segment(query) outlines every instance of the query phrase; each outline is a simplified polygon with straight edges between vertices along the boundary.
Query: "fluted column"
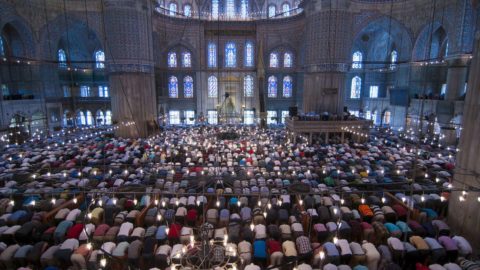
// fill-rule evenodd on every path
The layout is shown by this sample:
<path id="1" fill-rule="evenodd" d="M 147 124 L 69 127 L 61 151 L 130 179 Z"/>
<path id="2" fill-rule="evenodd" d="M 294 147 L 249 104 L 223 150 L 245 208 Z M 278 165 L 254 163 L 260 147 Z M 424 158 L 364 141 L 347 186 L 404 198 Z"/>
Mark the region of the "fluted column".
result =
<path id="1" fill-rule="evenodd" d="M 151 131 L 151 123 L 156 120 L 156 97 L 154 75 L 151 15 L 153 6 L 150 0 L 107 0 L 104 2 L 105 16 L 106 50 L 107 65 L 109 72 L 109 81 L 111 90 L 112 110 L 113 121 L 120 126 L 116 131 L 116 135 L 124 137 L 147 137 Z M 134 125 L 124 125 L 128 122 L 134 122 Z"/>

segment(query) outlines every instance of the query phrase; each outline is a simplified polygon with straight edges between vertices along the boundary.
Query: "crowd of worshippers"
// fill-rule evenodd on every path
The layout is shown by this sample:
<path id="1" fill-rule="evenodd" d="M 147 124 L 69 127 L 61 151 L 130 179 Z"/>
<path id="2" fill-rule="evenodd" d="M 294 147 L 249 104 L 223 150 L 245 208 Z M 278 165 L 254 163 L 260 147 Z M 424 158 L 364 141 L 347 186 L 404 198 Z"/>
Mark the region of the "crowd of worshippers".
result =
<path id="1" fill-rule="evenodd" d="M 208 266 L 252 270 L 269 268 L 286 269 L 476 269 L 480 267 L 471 258 L 472 248 L 466 239 L 453 233 L 444 221 L 449 192 L 443 192 L 449 186 L 454 165 L 450 150 L 423 147 L 419 156 L 407 145 L 402 145 L 393 135 L 363 144 L 309 145 L 287 141 L 285 130 L 263 130 L 245 127 L 200 127 L 196 128 L 166 130 L 162 135 L 146 139 L 130 139 L 84 136 L 72 142 L 50 140 L 6 148 L 0 159 L 1 194 L 0 205 L 0 268 L 10 269 L 25 268 L 73 269 L 180 268 L 206 262 L 199 244 L 203 242 L 199 228 L 206 228 L 208 243 Z M 239 140 L 218 140 L 215 133 L 234 131 L 240 135 Z M 389 197 L 384 194 L 389 188 L 403 190 Z M 407 179 L 416 176 L 414 185 Z M 413 161 L 419 169 L 413 173 Z"/>

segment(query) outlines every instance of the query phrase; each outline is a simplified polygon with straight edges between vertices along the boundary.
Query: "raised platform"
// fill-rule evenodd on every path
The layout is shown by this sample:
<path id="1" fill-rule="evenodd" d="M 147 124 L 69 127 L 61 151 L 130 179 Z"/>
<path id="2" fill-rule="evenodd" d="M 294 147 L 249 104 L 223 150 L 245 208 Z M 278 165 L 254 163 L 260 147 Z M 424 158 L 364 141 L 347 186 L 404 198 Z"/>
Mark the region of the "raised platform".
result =
<path id="1" fill-rule="evenodd" d="M 309 143 L 312 143 L 313 137 L 315 135 L 322 135 L 325 139 L 325 143 L 329 143 L 329 139 L 331 135 L 340 135 L 341 143 L 345 142 L 346 136 L 356 142 L 363 142 L 367 140 L 369 135 L 369 131 L 373 123 L 371 120 L 360 119 L 354 120 L 330 120 L 326 121 L 318 120 L 300 120 L 294 116 L 290 118 L 286 118 L 285 122 L 287 130 L 293 133 L 293 140 L 299 135 L 305 134 L 308 135 Z"/>

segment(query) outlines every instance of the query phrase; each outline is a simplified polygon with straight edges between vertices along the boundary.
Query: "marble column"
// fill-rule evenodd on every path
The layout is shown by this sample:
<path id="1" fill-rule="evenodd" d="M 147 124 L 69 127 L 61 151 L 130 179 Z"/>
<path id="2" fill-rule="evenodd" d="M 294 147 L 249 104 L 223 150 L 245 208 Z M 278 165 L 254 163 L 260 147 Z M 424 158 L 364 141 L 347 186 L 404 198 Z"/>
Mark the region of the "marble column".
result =
<path id="1" fill-rule="evenodd" d="M 105 14 L 106 56 L 107 66 L 109 73 L 109 81 L 111 90 L 112 110 L 112 122 L 120 126 L 115 132 L 117 136 L 134 138 L 139 137 L 146 137 L 152 133 L 157 114 L 156 109 L 156 93 L 155 89 L 151 15 L 153 11 L 152 2 L 147 0 L 132 1 L 128 0 L 105 0 L 104 4 Z"/>
<path id="2" fill-rule="evenodd" d="M 459 152 L 457 158 L 455 173 L 453 177 L 453 187 L 456 189 L 472 188 L 480 190 L 480 180 L 478 176 L 480 173 L 480 158 L 477 157 L 480 150 L 480 119 L 477 114 L 480 110 L 480 78 L 478 75 L 480 72 L 480 33 L 477 33 L 475 38 L 473 58 L 470 67 L 468 82 L 468 88 L 464 106 L 463 121 L 462 125 L 463 129 L 458 148 Z M 465 196 L 465 201 L 460 201 L 459 198 L 461 191 L 454 191 L 450 197 L 449 208 L 448 222 L 453 230 L 453 234 L 460 234 L 466 238 L 474 247 L 474 253 L 478 253 L 480 249 L 480 234 L 477 232 L 480 227 L 480 215 L 478 210 L 480 206 L 478 199 L 480 193 L 476 192 L 471 192 Z"/>

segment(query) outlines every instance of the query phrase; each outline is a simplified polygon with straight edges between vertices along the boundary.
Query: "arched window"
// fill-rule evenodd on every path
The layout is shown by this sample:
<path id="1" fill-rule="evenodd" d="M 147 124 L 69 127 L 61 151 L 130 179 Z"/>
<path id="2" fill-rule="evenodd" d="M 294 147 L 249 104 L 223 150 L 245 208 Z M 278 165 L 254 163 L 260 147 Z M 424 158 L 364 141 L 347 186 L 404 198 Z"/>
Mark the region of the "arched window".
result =
<path id="1" fill-rule="evenodd" d="M 0 36 L 0 56 L 5 56 L 5 52 L 4 41 L 2 36 Z"/>
<path id="2" fill-rule="evenodd" d="M 86 113 L 86 125 L 90 125 L 89 126 L 93 125 L 93 116 L 91 111 L 89 110 L 87 110 Z"/>
<path id="3" fill-rule="evenodd" d="M 356 99 L 360 98 L 361 90 L 361 78 L 358 76 L 356 76 L 352 79 L 351 88 L 350 98 L 355 99 Z"/>
<path id="4" fill-rule="evenodd" d="M 219 0 L 212 0 L 212 11 L 211 9 L 212 17 L 215 19 L 217 19 L 219 15 Z"/>
<path id="5" fill-rule="evenodd" d="M 268 96 L 269 98 L 273 98 L 277 97 L 277 78 L 274 76 L 270 76 L 268 79 Z"/>
<path id="6" fill-rule="evenodd" d="M 357 51 L 353 53 L 352 60 L 352 68 L 357 69 L 363 68 L 362 67 L 363 56 L 362 53 L 359 51 Z"/>
<path id="7" fill-rule="evenodd" d="M 377 112 L 375 109 L 371 114 L 371 119 L 376 126 L 378 123 L 378 121 L 377 116 L 378 118 Z"/>
<path id="8" fill-rule="evenodd" d="M 291 68 L 292 66 L 292 54 L 288 52 L 287 52 L 285 53 L 284 54 L 284 63 L 283 63 L 285 68 Z"/>
<path id="9" fill-rule="evenodd" d="M 208 44 L 208 67 L 216 67 L 217 65 L 217 53 L 216 44 L 211 42 L 211 43 Z"/>
<path id="10" fill-rule="evenodd" d="M 171 16 L 175 16 L 177 13 L 177 4 L 173 2 L 169 4 L 169 15 Z"/>
<path id="11" fill-rule="evenodd" d="M 228 67 L 236 67 L 236 47 L 235 43 L 231 42 L 228 42 L 225 47 L 225 66 Z"/>
<path id="12" fill-rule="evenodd" d="M 253 97 L 253 90 L 254 84 L 253 77 L 250 75 L 248 75 L 244 77 L 244 96 L 247 97 Z"/>
<path id="13" fill-rule="evenodd" d="M 292 78 L 289 76 L 285 76 L 283 80 L 283 96 L 284 98 L 288 98 L 292 97 L 292 83 L 293 85 Z"/>
<path id="14" fill-rule="evenodd" d="M 177 60 L 176 53 L 174 52 L 169 52 L 168 55 L 168 67 L 177 67 Z"/>
<path id="15" fill-rule="evenodd" d="M 110 110 L 107 110 L 105 114 L 105 125 L 111 125 L 112 123 L 112 114 Z"/>
<path id="16" fill-rule="evenodd" d="M 269 5 L 268 8 L 268 17 L 271 18 L 275 17 L 276 13 L 276 7 L 273 5 Z"/>
<path id="17" fill-rule="evenodd" d="M 67 110 L 65 110 L 63 116 L 63 126 L 66 127 L 70 125 L 71 125 L 72 121 L 71 123 L 71 119 L 69 119 L 69 114 L 71 113 Z"/>
<path id="18" fill-rule="evenodd" d="M 290 16 L 290 5 L 288 3 L 284 3 L 282 6 L 282 10 L 283 16 Z"/>
<path id="19" fill-rule="evenodd" d="M 97 51 L 95 53 L 96 68 L 98 69 L 102 69 L 105 68 L 105 53 L 101 50 Z"/>
<path id="20" fill-rule="evenodd" d="M 96 124 L 99 125 L 104 125 L 105 123 L 105 116 L 102 110 L 98 110 L 96 113 Z"/>
<path id="21" fill-rule="evenodd" d="M 396 50 L 394 50 L 391 52 L 390 59 L 391 63 L 390 68 L 392 69 L 396 68 L 397 58 L 398 58 L 398 54 Z"/>
<path id="22" fill-rule="evenodd" d="M 173 76 L 172 75 L 169 79 L 168 87 L 169 95 L 170 98 L 178 98 L 178 81 L 177 77 Z"/>
<path id="23" fill-rule="evenodd" d="M 85 115 L 82 111 L 78 111 L 77 114 L 76 121 L 77 125 L 86 125 L 86 120 Z"/>
<path id="24" fill-rule="evenodd" d="M 300 2 L 299 0 L 295 0 L 294 3 L 294 7 L 296 10 L 299 6 Z"/>
<path id="25" fill-rule="evenodd" d="M 233 18 L 235 15 L 235 1 L 233 0 L 226 0 L 226 6 L 225 8 L 226 12 L 226 16 L 229 18 Z"/>
<path id="26" fill-rule="evenodd" d="M 254 63 L 254 50 L 253 43 L 249 41 L 245 44 L 245 66 L 248 67 L 253 67 Z"/>
<path id="27" fill-rule="evenodd" d="M 214 76 L 210 76 L 208 79 L 208 97 L 211 98 L 217 98 L 218 94 L 218 89 L 217 78 Z"/>
<path id="28" fill-rule="evenodd" d="M 191 5 L 187 4 L 184 7 L 184 16 L 189 17 L 191 17 L 192 9 Z"/>
<path id="29" fill-rule="evenodd" d="M 58 57 L 59 67 L 64 68 L 68 67 L 67 66 L 67 59 L 65 51 L 63 49 L 59 49 L 58 52 Z"/>
<path id="30" fill-rule="evenodd" d="M 182 66 L 185 67 L 191 67 L 191 53 L 189 52 L 183 52 L 182 55 Z"/>
<path id="31" fill-rule="evenodd" d="M 269 62 L 269 67 L 273 68 L 277 68 L 278 66 L 278 54 L 276 53 L 270 53 Z"/>
<path id="32" fill-rule="evenodd" d="M 241 11 L 240 9 L 241 17 L 244 19 L 248 17 L 248 15 L 249 4 L 248 0 L 241 0 Z"/>
<path id="33" fill-rule="evenodd" d="M 193 80 L 191 76 L 186 76 L 184 79 L 184 97 L 187 98 L 193 98 Z"/>

